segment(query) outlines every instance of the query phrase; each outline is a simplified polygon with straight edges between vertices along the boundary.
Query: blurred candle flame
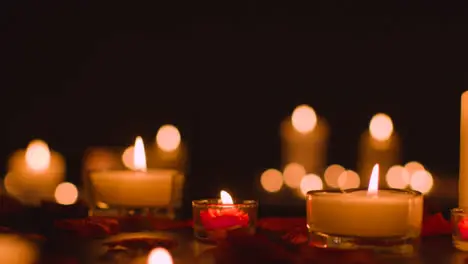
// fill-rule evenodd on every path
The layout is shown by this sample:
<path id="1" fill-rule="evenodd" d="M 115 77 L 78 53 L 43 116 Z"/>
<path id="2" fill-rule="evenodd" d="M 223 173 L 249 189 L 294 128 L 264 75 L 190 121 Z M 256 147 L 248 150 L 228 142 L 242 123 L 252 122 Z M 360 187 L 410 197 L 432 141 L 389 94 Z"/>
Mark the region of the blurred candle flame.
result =
<path id="1" fill-rule="evenodd" d="M 377 164 L 375 164 L 372 170 L 368 188 L 368 195 L 375 195 L 378 193 L 379 177 L 379 165 Z"/>
<path id="2" fill-rule="evenodd" d="M 63 205 L 71 205 L 75 203 L 77 201 L 78 197 L 78 190 L 76 186 L 72 183 L 68 182 L 64 182 L 62 183 L 61 183 L 56 187 L 55 194 L 54 194 L 56 202 Z"/>
<path id="3" fill-rule="evenodd" d="M 25 158 L 27 166 L 31 169 L 35 171 L 43 171 L 49 168 L 51 157 L 50 151 L 48 145 L 44 141 L 40 140 L 31 141 L 26 150 Z"/>
<path id="4" fill-rule="evenodd" d="M 179 146 L 181 141 L 181 136 L 179 131 L 175 126 L 171 125 L 163 125 L 158 131 L 156 137 L 156 142 L 158 147 L 163 150 L 168 152 L 176 150 Z"/>
<path id="5" fill-rule="evenodd" d="M 292 124 L 295 130 L 303 134 L 309 133 L 309 132 L 313 131 L 316 126 L 317 122 L 317 117 L 315 112 L 313 108 L 307 105 L 300 105 L 295 108 L 295 109 L 292 114 L 291 118 Z"/>
<path id="6" fill-rule="evenodd" d="M 233 204 L 233 200 L 230 194 L 227 192 L 223 190 L 220 192 L 221 202 L 223 204 Z"/>
<path id="7" fill-rule="evenodd" d="M 144 144 L 142 138 L 138 136 L 135 141 L 134 151 L 133 155 L 134 161 L 134 169 L 140 171 L 146 171 L 147 169 L 146 158 Z"/>
<path id="8" fill-rule="evenodd" d="M 300 190 L 303 195 L 305 195 L 310 191 L 320 190 L 323 189 L 323 182 L 321 178 L 317 175 L 313 174 L 308 174 L 303 177 L 300 184 Z"/>
<path id="9" fill-rule="evenodd" d="M 171 255 L 169 251 L 164 248 L 154 248 L 150 253 L 148 257 L 147 264 L 173 264 L 173 260 Z"/>
<path id="10" fill-rule="evenodd" d="M 369 124 L 369 130 L 372 137 L 373 138 L 378 141 L 384 141 L 388 140 L 391 136 L 393 132 L 393 124 L 391 119 L 388 115 L 381 113 L 380 113 L 373 116 Z"/>
<path id="11" fill-rule="evenodd" d="M 433 181 L 433 176 L 426 170 L 420 170 L 413 173 L 410 180 L 410 185 L 412 189 L 420 192 L 424 194 L 426 194 L 430 192 L 433 186 L 434 180 Z"/>
<path id="12" fill-rule="evenodd" d="M 262 188 L 268 192 L 276 192 L 280 190 L 282 188 L 283 184 L 283 176 L 281 172 L 275 169 L 266 169 L 262 174 L 260 178 L 260 181 Z"/>

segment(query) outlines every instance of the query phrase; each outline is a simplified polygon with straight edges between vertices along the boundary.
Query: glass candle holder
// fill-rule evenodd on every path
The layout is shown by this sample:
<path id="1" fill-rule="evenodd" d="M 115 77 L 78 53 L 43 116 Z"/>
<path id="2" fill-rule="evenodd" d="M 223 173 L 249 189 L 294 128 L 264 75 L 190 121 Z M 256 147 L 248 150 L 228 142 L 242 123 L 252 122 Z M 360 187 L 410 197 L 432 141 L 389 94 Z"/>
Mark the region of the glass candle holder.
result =
<path id="1" fill-rule="evenodd" d="M 423 210 L 423 197 L 420 192 L 406 190 L 392 189 L 381 189 L 375 194 L 368 194 L 366 189 L 353 189 L 344 191 L 311 191 L 307 193 L 307 222 L 310 244 L 317 247 L 347 249 L 371 249 L 383 254 L 400 255 L 413 255 L 417 248 L 421 229 Z"/>
<path id="2" fill-rule="evenodd" d="M 462 251 L 468 251 L 468 212 L 465 210 L 460 208 L 456 208 L 451 210 L 452 235 L 452 239 L 454 247 Z"/>
<path id="3" fill-rule="evenodd" d="M 215 242 L 226 238 L 229 231 L 244 232 L 250 234 L 254 234 L 256 230 L 257 216 L 258 202 L 251 200 L 246 200 L 241 203 L 231 204 L 222 204 L 219 199 L 205 199 L 203 200 L 196 200 L 192 202 L 193 214 L 193 227 L 195 237 L 201 241 L 206 242 Z"/>

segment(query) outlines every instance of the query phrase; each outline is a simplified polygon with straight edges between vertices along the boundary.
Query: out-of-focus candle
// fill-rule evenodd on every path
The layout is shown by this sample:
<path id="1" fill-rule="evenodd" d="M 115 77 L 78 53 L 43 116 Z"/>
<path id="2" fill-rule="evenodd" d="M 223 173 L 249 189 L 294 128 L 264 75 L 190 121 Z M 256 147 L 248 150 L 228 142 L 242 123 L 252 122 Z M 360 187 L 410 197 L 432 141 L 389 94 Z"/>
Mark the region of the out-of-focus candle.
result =
<path id="1" fill-rule="evenodd" d="M 397 192 L 389 190 L 379 190 L 379 168 L 377 164 L 373 168 L 367 191 L 362 190 L 340 193 L 318 193 L 315 195 L 308 195 L 307 205 L 308 223 L 309 227 L 315 231 L 322 232 L 326 234 L 367 237 L 391 237 L 404 236 L 412 232 L 418 236 L 421 229 L 423 201 L 422 197 L 406 192 Z"/>
<path id="2" fill-rule="evenodd" d="M 0 263 L 11 264 L 32 264 L 37 263 L 38 259 L 38 250 L 33 244 L 26 240 L 18 236 L 14 235 L 0 235 Z"/>
<path id="3" fill-rule="evenodd" d="M 233 200 L 229 193 L 221 190 L 221 199 L 220 199 L 222 207 L 217 209 L 209 208 L 205 211 L 201 211 L 200 214 L 201 223 L 202 223 L 206 230 L 227 229 L 244 227 L 248 226 L 249 222 L 249 215 L 233 206 Z"/>
<path id="4" fill-rule="evenodd" d="M 133 154 L 133 170 L 122 170 L 98 171 L 90 173 L 90 179 L 94 189 L 95 199 L 108 205 L 133 207 L 137 208 L 156 207 L 162 207 L 171 205 L 173 194 L 173 183 L 174 179 L 179 173 L 174 170 L 147 170 L 145 151 L 142 138 L 137 136 L 135 143 Z"/>
<path id="5" fill-rule="evenodd" d="M 322 173 L 326 163 L 326 156 L 328 137 L 328 126 L 323 118 L 319 118 L 316 114 L 313 108 L 307 105 L 300 105 L 293 111 L 292 116 L 284 121 L 281 126 L 282 152 L 283 165 L 293 163 L 297 163 L 303 166 L 307 173 Z"/>
<path id="6" fill-rule="evenodd" d="M 20 150 L 14 153 L 9 160 L 8 169 L 8 173 L 5 178 L 4 182 L 7 192 L 25 203 L 32 204 L 38 204 L 42 200 L 53 200 L 56 186 L 64 180 L 65 166 L 65 161 L 59 153 L 51 151 L 46 143 L 40 140 L 33 140 L 28 146 L 26 150 Z"/>
<path id="7" fill-rule="evenodd" d="M 168 250 L 167 250 L 164 248 L 155 248 L 149 253 L 147 264 L 173 264 L 173 260 L 171 255 Z"/>
<path id="8" fill-rule="evenodd" d="M 386 173 L 391 166 L 398 164 L 399 160 L 400 141 L 394 130 L 393 123 L 390 117 L 385 114 L 379 113 L 372 117 L 369 126 L 369 130 L 362 134 L 359 148 L 358 167 L 358 173 L 361 178 L 361 184 L 366 184 L 369 180 L 369 176 L 373 166 L 377 163 L 380 164 L 381 172 Z M 381 185 L 385 185 L 385 181 L 381 181 Z"/>
<path id="9" fill-rule="evenodd" d="M 459 207 L 466 210 L 468 209 L 468 91 L 465 91 L 461 97 L 461 109 L 460 132 L 460 153 L 459 186 Z"/>

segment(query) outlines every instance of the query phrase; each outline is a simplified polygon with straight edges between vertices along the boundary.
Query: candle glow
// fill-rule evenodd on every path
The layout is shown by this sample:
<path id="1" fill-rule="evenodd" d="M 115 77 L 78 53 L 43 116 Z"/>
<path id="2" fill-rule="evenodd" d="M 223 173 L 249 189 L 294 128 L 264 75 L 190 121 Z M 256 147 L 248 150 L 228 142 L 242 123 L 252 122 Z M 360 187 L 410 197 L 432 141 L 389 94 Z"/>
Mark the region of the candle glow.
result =
<path id="1" fill-rule="evenodd" d="M 150 253 L 148 257 L 147 264 L 173 264 L 173 260 L 171 255 L 169 251 L 164 248 L 154 248 Z"/>
<path id="2" fill-rule="evenodd" d="M 309 133 L 313 131 L 317 124 L 317 116 L 313 108 L 307 105 L 301 105 L 297 107 L 296 107 L 292 114 L 291 119 L 294 129 L 303 134 Z"/>
<path id="3" fill-rule="evenodd" d="M 156 142 L 158 147 L 163 150 L 169 152 L 176 150 L 179 146 L 181 141 L 181 136 L 179 131 L 175 126 L 171 125 L 163 125 L 158 131 L 156 137 Z"/>
<path id="4" fill-rule="evenodd" d="M 75 203 L 77 201 L 78 197 L 78 190 L 75 185 L 69 182 L 64 182 L 60 184 L 56 187 L 55 194 L 54 194 L 56 202 L 59 204 L 66 205 L 71 205 Z"/>
<path id="5" fill-rule="evenodd" d="M 51 157 L 50 151 L 48 145 L 44 141 L 40 140 L 31 141 L 26 150 L 25 157 L 26 163 L 28 167 L 34 171 L 43 171 L 49 168 Z"/>
<path id="6" fill-rule="evenodd" d="M 369 130 L 372 137 L 373 138 L 378 141 L 384 141 L 388 140 L 391 136 L 393 132 L 393 124 L 391 119 L 388 115 L 381 113 L 379 113 L 372 117 L 372 118 L 369 125 Z"/>
<path id="7" fill-rule="evenodd" d="M 233 200 L 230 194 L 227 192 L 223 190 L 220 192 L 221 202 L 221 203 L 226 205 L 233 204 Z"/>

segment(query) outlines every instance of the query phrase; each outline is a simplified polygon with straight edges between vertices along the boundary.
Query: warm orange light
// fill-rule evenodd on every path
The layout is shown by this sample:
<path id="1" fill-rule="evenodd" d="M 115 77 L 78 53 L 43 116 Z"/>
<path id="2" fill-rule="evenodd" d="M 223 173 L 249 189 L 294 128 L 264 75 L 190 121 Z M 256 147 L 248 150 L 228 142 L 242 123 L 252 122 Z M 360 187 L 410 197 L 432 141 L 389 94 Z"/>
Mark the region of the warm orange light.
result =
<path id="1" fill-rule="evenodd" d="M 134 152 L 133 159 L 134 157 L 134 169 L 137 170 L 142 171 L 146 171 L 147 169 L 146 158 L 144 144 L 142 138 L 138 136 L 135 141 Z"/>
<path id="2" fill-rule="evenodd" d="M 399 165 L 393 165 L 388 171 L 386 175 L 386 181 L 389 187 L 399 189 L 403 189 L 405 188 L 409 185 L 410 181 L 410 175 L 407 170 L 403 167 Z"/>
<path id="3" fill-rule="evenodd" d="M 372 137 L 373 138 L 379 141 L 384 141 L 388 140 L 391 136 L 393 132 L 393 124 L 391 119 L 388 115 L 381 113 L 374 115 L 371 120 L 369 126 L 369 130 Z"/>
<path id="4" fill-rule="evenodd" d="M 282 187 L 283 183 L 283 176 L 281 172 L 275 169 L 267 169 L 267 170 L 263 172 L 260 178 L 260 182 L 264 190 L 268 192 L 275 192 L 279 191 Z"/>
<path id="5" fill-rule="evenodd" d="M 406 164 L 404 167 L 408 172 L 410 176 L 410 178 L 412 174 L 418 171 L 425 170 L 424 166 L 420 163 L 416 161 L 412 161 L 407 163 Z"/>
<path id="6" fill-rule="evenodd" d="M 358 174 L 354 171 L 350 170 L 344 170 L 346 171 L 342 172 L 338 178 L 338 187 L 343 190 L 349 189 L 358 188 L 360 184 L 360 178 Z"/>
<path id="7" fill-rule="evenodd" d="M 286 185 L 292 188 L 298 188 L 300 185 L 301 179 L 305 176 L 306 172 L 305 168 L 301 165 L 297 163 L 291 163 L 287 165 L 286 166 L 283 172 L 284 181 Z"/>
<path id="8" fill-rule="evenodd" d="M 379 177 L 379 165 L 377 164 L 375 164 L 372 170 L 368 188 L 368 195 L 375 195 L 378 193 Z"/>
<path id="9" fill-rule="evenodd" d="M 27 166 L 31 169 L 35 171 L 43 171 L 49 168 L 51 157 L 50 151 L 48 145 L 44 141 L 40 140 L 31 141 L 26 150 L 25 158 Z"/>
<path id="10" fill-rule="evenodd" d="M 308 174 L 303 177 L 300 184 L 300 189 L 302 194 L 305 195 L 306 195 L 308 191 L 316 190 L 320 190 L 323 189 L 323 184 L 322 180 L 318 175 L 312 174 Z"/>
<path id="11" fill-rule="evenodd" d="M 223 190 L 220 192 L 221 202 L 223 204 L 233 204 L 233 200 L 230 194 L 227 192 Z"/>
<path id="12" fill-rule="evenodd" d="M 424 194 L 429 193 L 433 186 L 433 178 L 431 174 L 427 171 L 425 170 L 420 170 L 415 172 L 414 172 L 411 177 L 410 185 L 412 189 L 420 192 Z"/>
<path id="13" fill-rule="evenodd" d="M 339 186 L 338 181 L 339 177 L 345 170 L 345 168 L 340 165 L 336 164 L 332 164 L 325 170 L 324 174 L 324 178 L 327 185 L 333 188 L 338 188 Z"/>
<path id="14" fill-rule="evenodd" d="M 291 119 L 294 129 L 301 133 L 305 134 L 310 132 L 313 131 L 316 126 L 317 122 L 317 117 L 315 112 L 313 108 L 307 105 L 301 105 L 296 107 L 292 114 Z"/>
<path id="15" fill-rule="evenodd" d="M 173 260 L 171 255 L 169 251 L 164 248 L 154 248 L 150 253 L 148 257 L 147 264 L 173 264 Z"/>
<path id="16" fill-rule="evenodd" d="M 168 152 L 176 150 L 179 146 L 181 141 L 181 136 L 179 131 L 175 126 L 171 125 L 163 125 L 158 131 L 156 136 L 156 140 L 157 146 L 163 150 Z"/>
<path id="17" fill-rule="evenodd" d="M 122 162 L 126 168 L 130 169 L 135 170 L 134 165 L 134 146 L 130 146 L 126 148 L 122 155 Z"/>
<path id="18" fill-rule="evenodd" d="M 78 197 L 78 190 L 74 184 L 67 182 L 63 182 L 56 187 L 55 194 L 55 199 L 57 203 L 64 205 L 69 205 L 73 204 L 77 201 Z"/>

